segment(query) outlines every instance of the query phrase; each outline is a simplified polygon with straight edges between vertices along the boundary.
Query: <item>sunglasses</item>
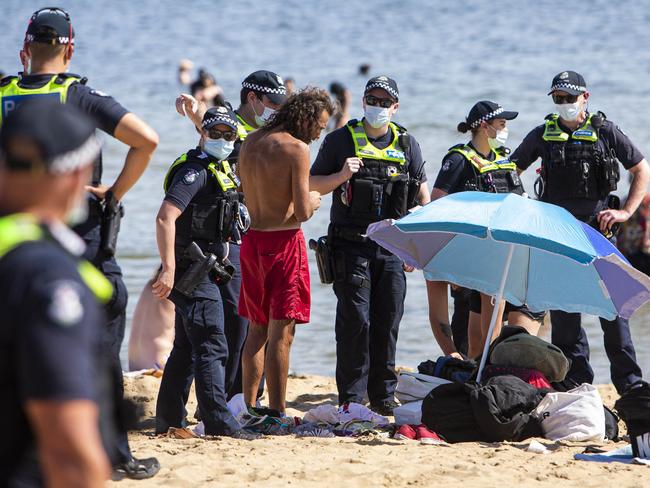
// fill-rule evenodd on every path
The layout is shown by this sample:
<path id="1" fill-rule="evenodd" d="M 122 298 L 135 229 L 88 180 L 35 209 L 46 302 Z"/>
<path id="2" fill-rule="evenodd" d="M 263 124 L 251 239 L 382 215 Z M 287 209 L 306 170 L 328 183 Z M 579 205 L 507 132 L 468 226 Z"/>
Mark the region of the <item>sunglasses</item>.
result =
<path id="1" fill-rule="evenodd" d="M 379 106 L 383 108 L 389 108 L 396 102 L 389 98 L 379 98 L 369 95 L 364 98 L 366 103 L 366 104 L 372 106 Z"/>
<path id="2" fill-rule="evenodd" d="M 223 138 L 225 140 L 229 142 L 233 141 L 237 139 L 237 132 L 231 131 L 226 131 L 224 132 L 217 129 L 208 130 L 208 137 L 215 140 Z"/>
<path id="3" fill-rule="evenodd" d="M 575 103 L 580 95 L 564 95 L 554 94 L 553 93 L 552 98 L 555 104 L 564 104 Z"/>

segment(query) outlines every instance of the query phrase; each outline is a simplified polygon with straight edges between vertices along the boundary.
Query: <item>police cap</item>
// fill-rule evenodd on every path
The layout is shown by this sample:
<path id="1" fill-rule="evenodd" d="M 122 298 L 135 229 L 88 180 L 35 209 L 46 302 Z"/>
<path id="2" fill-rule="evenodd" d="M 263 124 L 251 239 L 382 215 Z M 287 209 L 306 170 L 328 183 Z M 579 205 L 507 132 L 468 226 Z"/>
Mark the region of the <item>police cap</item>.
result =
<path id="1" fill-rule="evenodd" d="M 32 16 L 28 25 L 25 38 L 25 42 L 36 42 L 52 44 L 66 44 L 73 43 L 74 33 L 69 14 L 62 9 L 54 7 L 37 10 Z"/>
<path id="2" fill-rule="evenodd" d="M 207 110 L 202 119 L 202 129 L 207 130 L 216 125 L 221 124 L 227 125 L 237 131 L 238 125 L 236 115 L 230 106 L 215 106 Z"/>
<path id="3" fill-rule="evenodd" d="M 287 97 L 287 90 L 281 77 L 275 73 L 267 70 L 259 70 L 247 76 L 242 83 L 242 87 L 253 91 L 259 94 L 267 96 L 272 103 L 279 105 L 283 103 Z"/>
<path id="4" fill-rule="evenodd" d="M 484 100 L 476 103 L 471 109 L 466 119 L 466 123 L 469 129 L 474 129 L 479 126 L 482 121 L 487 121 L 495 119 L 499 119 L 512 120 L 518 116 L 518 112 L 512 111 L 507 111 L 498 103 Z"/>
<path id="5" fill-rule="evenodd" d="M 41 97 L 22 102 L 17 109 L 9 113 L 0 129 L 0 166 L 11 171 L 41 170 L 56 174 L 69 172 L 92 163 L 100 152 L 101 145 L 95 134 L 95 126 L 87 116 L 71 105 Z"/>
<path id="6" fill-rule="evenodd" d="M 580 95 L 587 91 L 585 79 L 578 73 L 574 71 L 563 71 L 555 76 L 552 81 L 551 89 L 547 95 L 551 95 L 554 91 L 562 91 L 574 95 Z"/>
<path id="7" fill-rule="evenodd" d="M 364 95 L 373 89 L 377 88 L 382 89 L 388 93 L 394 100 L 399 101 L 399 93 L 397 84 L 395 80 L 386 76 L 382 75 L 383 76 L 372 77 L 367 83 L 364 91 Z"/>

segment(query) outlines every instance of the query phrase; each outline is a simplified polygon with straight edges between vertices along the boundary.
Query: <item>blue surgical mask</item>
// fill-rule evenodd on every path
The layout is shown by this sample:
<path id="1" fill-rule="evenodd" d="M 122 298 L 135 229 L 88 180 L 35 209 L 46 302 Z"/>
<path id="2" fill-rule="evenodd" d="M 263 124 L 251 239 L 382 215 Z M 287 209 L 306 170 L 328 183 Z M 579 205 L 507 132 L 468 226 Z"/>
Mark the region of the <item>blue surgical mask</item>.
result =
<path id="1" fill-rule="evenodd" d="M 223 138 L 218 139 L 214 139 L 206 138 L 204 143 L 203 150 L 208 154 L 220 161 L 226 159 L 231 153 L 234 149 L 235 141 L 227 141 Z"/>
<path id="2" fill-rule="evenodd" d="M 364 116 L 367 122 L 374 128 L 379 128 L 389 124 L 391 120 L 390 109 L 377 106 L 366 105 L 364 113 Z"/>

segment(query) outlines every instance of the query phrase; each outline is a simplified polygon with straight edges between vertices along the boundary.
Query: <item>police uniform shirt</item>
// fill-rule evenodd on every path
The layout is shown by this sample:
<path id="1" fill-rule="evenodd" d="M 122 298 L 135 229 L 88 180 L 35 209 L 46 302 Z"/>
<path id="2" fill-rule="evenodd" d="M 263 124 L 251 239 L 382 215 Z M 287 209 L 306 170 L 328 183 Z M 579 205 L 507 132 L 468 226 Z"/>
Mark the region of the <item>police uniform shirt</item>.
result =
<path id="1" fill-rule="evenodd" d="M 451 152 L 444 157 L 442 163 L 440 171 L 435 182 L 434 187 L 449 194 L 465 191 L 467 182 L 473 183 L 476 179 L 476 175 L 474 169 L 464 156 L 457 152 Z M 494 161 L 496 156 L 494 152 L 490 150 L 490 154 L 487 157 L 482 155 L 487 161 Z M 476 150 L 470 141 L 468 145 Z"/>
<path id="2" fill-rule="evenodd" d="M 95 123 L 97 128 L 112 136 L 119 122 L 128 112 L 123 106 L 112 97 L 100 91 L 91 88 L 80 83 L 74 83 L 69 88 L 67 94 L 66 103 L 72 104 L 91 117 Z M 26 88 L 40 88 L 48 83 L 51 79 L 53 74 L 24 75 L 19 82 L 19 86 Z"/>
<path id="3" fill-rule="evenodd" d="M 345 126 L 332 132 L 326 136 L 320 148 L 315 161 L 311 168 L 310 175 L 328 175 L 336 173 L 342 169 L 347 158 L 355 157 L 355 147 L 349 129 Z M 420 182 L 427 181 L 421 149 L 413 135 L 409 134 L 411 144 L 406 152 L 408 174 L 415 176 L 421 172 Z M 332 204 L 330 214 L 332 224 L 345 226 L 350 224 L 347 214 L 347 208 L 341 202 L 342 187 L 338 186 L 332 193 Z M 368 138 L 369 142 L 380 150 L 389 146 L 393 141 L 393 132 L 389 130 L 385 134 L 376 139 Z"/>
<path id="4" fill-rule="evenodd" d="M 210 178 L 214 178 L 203 164 L 190 161 L 183 164 L 175 172 L 164 199 L 176 207 L 182 212 L 187 208 L 195 197 L 209 195 L 214 192 L 214 187 L 210 182 Z M 220 293 L 216 284 L 206 277 L 194 292 L 193 296 L 213 299 Z M 224 257 L 226 253 L 224 244 L 216 243 L 209 250 L 220 257 Z M 188 152 L 188 156 L 200 156 L 207 157 L 200 148 Z M 180 278 L 184 269 L 176 268 L 175 281 Z M 180 260 L 178 254 L 175 259 Z"/>
<path id="5" fill-rule="evenodd" d="M 101 335 L 98 325 L 104 318 L 94 296 L 82 281 L 77 271 L 77 260 L 51 241 L 27 242 L 0 258 L 0 376 L 0 478 L 4 483 L 7 479 L 38 475 L 34 434 L 25 413 L 25 403 L 30 400 L 59 401 L 96 399 L 97 358 L 98 339 Z"/>
<path id="6" fill-rule="evenodd" d="M 645 158 L 640 151 L 622 131 L 609 120 L 605 121 L 599 132 L 599 139 L 596 144 L 601 152 L 605 153 L 605 145 L 602 139 L 606 139 L 608 146 L 613 150 L 625 169 L 629 169 Z M 543 140 L 544 123 L 531 131 L 524 139 L 517 149 L 511 154 L 510 159 L 523 171 L 539 158 L 548 162 L 551 158 L 551 143 Z M 573 214 L 579 216 L 592 216 L 598 207 L 599 202 L 582 198 L 577 198 L 556 202 L 550 202 L 563 207 Z M 565 127 L 558 118 L 559 125 L 568 135 L 573 131 Z"/>

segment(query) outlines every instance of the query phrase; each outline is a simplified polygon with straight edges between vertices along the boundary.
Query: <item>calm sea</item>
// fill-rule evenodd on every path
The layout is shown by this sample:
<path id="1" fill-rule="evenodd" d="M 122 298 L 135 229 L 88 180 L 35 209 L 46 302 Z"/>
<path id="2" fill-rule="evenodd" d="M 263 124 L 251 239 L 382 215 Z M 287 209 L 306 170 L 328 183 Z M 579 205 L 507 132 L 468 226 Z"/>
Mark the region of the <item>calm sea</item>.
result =
<path id="1" fill-rule="evenodd" d="M 592 95 L 589 104 L 619 124 L 643 152 L 650 153 L 650 139 L 645 110 L 650 110 L 650 28 L 650 2 L 593 0 L 580 2 L 503 0 L 498 2 L 401 0 L 397 1 L 291 0 L 241 1 L 97 0 L 57 2 L 71 14 L 77 37 L 72 71 L 87 76 L 91 86 L 111 94 L 157 129 L 162 141 L 146 174 L 125 199 L 127 209 L 119 244 L 119 258 L 130 294 L 129 321 L 141 288 L 158 264 L 154 233 L 154 217 L 162 198 L 162 182 L 167 167 L 180 154 L 196 144 L 197 136 L 189 123 L 175 114 L 172 102 L 181 89 L 175 78 L 178 60 L 186 57 L 213 73 L 233 104 L 237 104 L 241 80 L 250 72 L 264 68 L 295 79 L 298 85 L 327 86 L 333 79 L 344 83 L 353 92 L 352 116 L 359 116 L 364 78 L 356 74 L 359 63 L 370 63 L 371 75 L 388 74 L 397 80 L 401 91 L 399 121 L 410 129 L 422 146 L 429 178 L 434 179 L 447 148 L 464 140 L 454 129 L 476 100 L 492 99 L 521 114 L 509 124 L 512 148 L 553 109 L 547 93 L 552 76 L 570 68 L 584 74 Z M 313 322 L 298 329 L 290 369 L 303 373 L 333 374 L 335 363 L 334 317 L 335 299 L 330 286 L 320 285 L 311 251 Z M 428 325 L 426 295 L 421 272 L 408 276 L 408 295 L 398 343 L 398 364 L 412 366 L 440 354 Z M 18 54 L 30 14 L 46 4 L 29 0 L 2 1 L 0 70 L 10 73 L 20 70 Z M 602 333 L 594 317 L 583 320 L 588 329 L 597 381 L 608 381 L 608 364 L 602 345 Z M 650 310 L 643 309 L 631 321 L 640 364 L 650 371 L 650 336 L 646 333 Z M 111 182 L 121 166 L 126 150 L 109 139 L 105 155 L 105 180 Z M 320 236 L 327 230 L 329 198 L 323 198 L 323 208 L 303 228 L 308 239 Z M 532 168 L 523 180 L 530 190 L 534 176 Z M 626 195 L 627 185 L 625 176 L 619 193 Z M 318 141 L 313 146 L 314 157 L 318 149 Z"/>

